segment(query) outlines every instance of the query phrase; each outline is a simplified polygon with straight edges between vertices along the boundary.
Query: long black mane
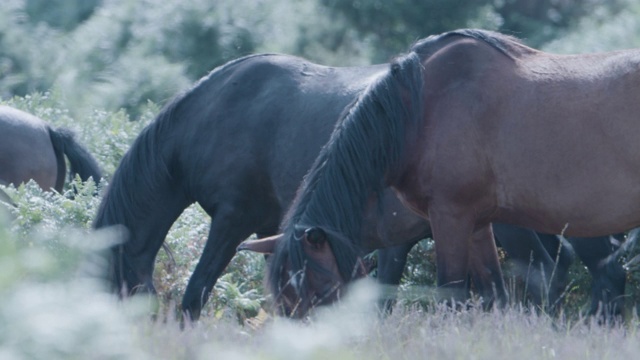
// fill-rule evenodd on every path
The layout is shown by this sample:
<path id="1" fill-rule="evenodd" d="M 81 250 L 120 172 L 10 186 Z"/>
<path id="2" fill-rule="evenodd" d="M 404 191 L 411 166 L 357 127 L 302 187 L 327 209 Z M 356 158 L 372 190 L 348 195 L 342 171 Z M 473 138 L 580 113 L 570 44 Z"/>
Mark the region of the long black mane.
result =
<path id="1" fill-rule="evenodd" d="M 305 267 L 314 271 L 327 272 L 303 251 L 301 239 L 304 230 L 311 227 L 321 227 L 327 234 L 327 239 L 335 256 L 341 277 L 347 282 L 352 279 L 357 261 L 363 211 L 371 195 L 380 193 L 385 186 L 385 177 L 398 166 L 408 135 L 417 124 L 422 113 L 423 80 L 421 58 L 434 49 L 441 40 L 456 35 L 473 38 L 485 42 L 512 59 L 525 47 L 510 37 L 487 31 L 465 29 L 430 37 L 416 43 L 408 54 L 398 58 L 390 64 L 389 69 L 367 88 L 341 117 L 329 141 L 324 147 L 304 180 L 299 192 L 282 225 L 284 240 L 278 246 L 271 261 L 269 275 L 271 290 L 274 295 L 279 294 L 285 284 L 282 277 L 286 262 L 290 261 L 289 274 L 300 274 Z M 306 294 L 302 291 L 298 295 L 303 298 Z"/>
<path id="2" fill-rule="evenodd" d="M 300 239 L 303 231 L 308 227 L 319 226 L 327 233 L 329 243 L 336 258 L 340 273 L 345 281 L 350 281 L 357 261 L 357 240 L 361 231 L 362 213 L 370 196 L 381 192 L 385 186 L 384 178 L 389 169 L 395 166 L 402 153 L 406 130 L 418 113 L 422 91 L 421 66 L 418 56 L 413 52 L 394 61 L 387 72 L 382 75 L 366 89 L 339 121 L 329 141 L 324 147 L 304 180 L 302 187 L 283 223 L 285 239 L 276 250 L 270 268 L 270 276 L 273 294 L 278 294 L 281 288 L 281 270 L 287 258 L 291 260 L 291 271 L 297 273 L 306 266 L 319 271 L 324 270 L 304 253 Z"/>

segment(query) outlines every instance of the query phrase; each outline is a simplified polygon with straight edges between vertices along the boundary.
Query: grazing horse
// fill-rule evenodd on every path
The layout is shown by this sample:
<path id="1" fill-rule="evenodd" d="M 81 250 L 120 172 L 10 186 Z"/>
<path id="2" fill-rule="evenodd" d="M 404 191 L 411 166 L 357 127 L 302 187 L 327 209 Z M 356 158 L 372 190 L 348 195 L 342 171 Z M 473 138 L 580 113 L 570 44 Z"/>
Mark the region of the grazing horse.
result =
<path id="1" fill-rule="evenodd" d="M 62 191 L 66 174 L 65 154 L 69 162 L 71 176 L 78 174 L 84 182 L 91 177 L 96 182 L 100 181 L 102 174 L 97 162 L 87 150 L 75 140 L 73 133 L 65 128 L 54 129 L 42 120 L 32 115 L 8 106 L 0 106 L 0 183 L 18 185 L 33 179 L 43 190 Z"/>
<path id="2" fill-rule="evenodd" d="M 284 221 L 281 234 L 270 239 L 276 244 L 266 279 L 279 305 L 295 304 L 296 314 L 304 314 L 311 306 L 335 300 L 345 284 L 358 277 L 364 242 L 360 236 L 365 208 L 387 185 L 395 189 L 405 204 L 430 221 L 435 242 L 438 284 L 445 298 L 467 299 L 467 275 L 471 273 L 478 292 L 485 298 L 505 302 L 506 294 L 490 222 L 504 222 L 547 233 L 581 237 L 592 237 L 621 232 L 640 225 L 640 148 L 634 136 L 640 132 L 638 92 L 640 81 L 640 51 L 633 50 L 601 54 L 563 56 L 544 53 L 525 46 L 515 38 L 488 31 L 466 29 L 433 36 L 416 43 L 408 54 L 398 58 L 346 110 L 304 181 Z"/>
<path id="3" fill-rule="evenodd" d="M 182 310 L 193 319 L 197 319 L 216 281 L 232 258 L 239 243 L 253 233 L 263 237 L 276 234 L 285 209 L 289 206 L 304 175 L 329 137 L 341 113 L 366 87 L 387 70 L 388 65 L 342 68 L 325 67 L 293 56 L 262 54 L 234 60 L 214 70 L 190 89 L 169 102 L 151 124 L 142 131 L 122 160 L 112 178 L 94 221 L 95 229 L 118 224 L 129 230 L 125 243 L 112 247 L 110 282 L 115 292 L 126 295 L 138 292 L 155 292 L 152 280 L 155 258 L 172 224 L 188 205 L 197 202 L 212 217 L 207 241 L 200 259 L 190 279 L 182 301 Z M 405 208 L 391 191 L 384 191 L 385 211 L 380 222 L 375 208 L 367 216 L 370 225 L 365 228 L 366 247 L 370 250 L 407 242 L 413 243 L 430 234 L 428 223 Z M 543 265 L 548 269 L 553 267 L 550 261 Z"/>

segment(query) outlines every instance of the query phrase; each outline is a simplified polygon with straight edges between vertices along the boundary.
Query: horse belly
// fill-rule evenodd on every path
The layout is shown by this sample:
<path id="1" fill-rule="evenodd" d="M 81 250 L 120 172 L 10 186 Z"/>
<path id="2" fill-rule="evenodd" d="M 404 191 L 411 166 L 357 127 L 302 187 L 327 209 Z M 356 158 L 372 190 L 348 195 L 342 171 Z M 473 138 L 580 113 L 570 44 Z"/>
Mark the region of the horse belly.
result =
<path id="1" fill-rule="evenodd" d="M 539 195 L 534 192 L 523 195 L 507 204 L 500 204 L 498 214 L 493 220 L 510 223 L 548 233 L 561 234 L 568 236 L 588 237 L 601 236 L 624 231 L 640 226 L 640 195 L 636 186 L 635 190 L 621 193 L 614 191 L 604 191 L 592 196 L 586 195 L 569 196 L 565 193 L 554 196 L 549 191 L 545 191 L 545 195 Z"/>
<path id="2" fill-rule="evenodd" d="M 549 233 L 563 233 L 569 236 L 601 236 L 626 230 L 640 225 L 640 157 L 631 154 L 640 154 L 640 150 L 629 149 L 629 143 L 615 143 L 602 138 L 597 143 L 591 134 L 573 138 L 567 132 L 563 140 L 544 142 L 540 139 L 528 147 L 526 141 L 521 141 L 518 147 L 504 151 L 513 158 L 496 172 L 498 179 L 498 206 L 501 214 L 508 214 L 502 220 Z"/>
<path id="3" fill-rule="evenodd" d="M 515 77 L 510 82 L 515 85 L 506 102 L 496 102 L 494 118 L 485 119 L 483 139 L 496 179 L 497 201 L 501 220 L 551 233 L 563 232 L 571 236 L 599 236 L 626 230 L 640 225 L 640 143 L 636 138 L 640 131 L 640 103 L 635 91 L 640 83 L 640 75 L 633 71 L 622 74 L 602 68 L 593 75 L 582 68 L 575 67 L 575 73 L 558 73 L 555 78 L 536 79 Z"/>

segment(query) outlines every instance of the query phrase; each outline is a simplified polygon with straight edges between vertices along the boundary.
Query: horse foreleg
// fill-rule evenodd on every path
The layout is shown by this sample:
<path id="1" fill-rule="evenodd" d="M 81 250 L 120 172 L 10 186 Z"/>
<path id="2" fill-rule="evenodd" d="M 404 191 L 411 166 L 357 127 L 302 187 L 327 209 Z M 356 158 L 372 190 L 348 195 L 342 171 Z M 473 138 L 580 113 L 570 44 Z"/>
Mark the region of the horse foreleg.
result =
<path id="1" fill-rule="evenodd" d="M 254 232 L 255 226 L 246 223 L 248 217 L 238 208 L 231 206 L 212 211 L 212 221 L 207 241 L 200 259 L 188 283 L 182 302 L 182 310 L 193 320 L 197 320 L 200 316 L 202 308 L 208 299 L 215 283 L 235 254 L 237 246 Z"/>
<path id="2" fill-rule="evenodd" d="M 127 240 L 122 244 L 115 245 L 111 250 L 112 256 L 111 266 L 112 282 L 116 292 L 122 295 L 132 295 L 138 293 L 148 293 L 155 294 L 155 289 L 153 285 L 153 274 L 156 257 L 172 225 L 189 203 L 185 196 L 181 192 L 173 191 L 171 196 L 154 198 L 154 211 L 148 213 L 144 218 L 131 222 L 128 226 L 131 231 Z"/>
<path id="3" fill-rule="evenodd" d="M 460 216 L 460 213 L 443 212 L 430 209 L 429 213 L 435 246 L 436 258 L 438 292 L 441 299 L 447 301 L 452 300 L 454 303 L 458 301 L 466 301 L 468 298 L 468 278 L 470 242 L 474 226 L 472 217 L 466 216 Z"/>
<path id="4" fill-rule="evenodd" d="M 477 292 L 489 307 L 496 299 L 500 307 L 507 303 L 507 295 L 498 257 L 491 225 L 487 224 L 474 231 L 471 237 L 469 248 L 469 263 L 470 273 Z"/>
<path id="5" fill-rule="evenodd" d="M 379 282 L 384 286 L 382 299 L 380 301 L 380 309 L 386 313 L 391 313 L 392 307 L 395 301 L 397 294 L 397 287 L 400 283 L 405 266 L 407 261 L 407 257 L 409 252 L 417 242 L 408 243 L 378 250 L 378 258 L 377 277 Z"/>

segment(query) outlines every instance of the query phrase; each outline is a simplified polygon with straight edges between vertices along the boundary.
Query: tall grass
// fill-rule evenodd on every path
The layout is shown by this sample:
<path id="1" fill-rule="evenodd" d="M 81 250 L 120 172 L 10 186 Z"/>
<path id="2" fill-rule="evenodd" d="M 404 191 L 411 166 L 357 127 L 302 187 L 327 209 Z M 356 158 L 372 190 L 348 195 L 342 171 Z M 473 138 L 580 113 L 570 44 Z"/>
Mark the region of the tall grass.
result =
<path id="1" fill-rule="evenodd" d="M 239 323 L 233 319 L 208 317 L 181 330 L 179 322 L 169 310 L 153 322 L 148 316 L 149 307 L 142 298 L 121 303 L 106 293 L 92 273 L 102 265 L 98 256 L 79 256 L 60 259 L 59 251 L 89 255 L 109 243 L 109 233 L 89 234 L 82 231 L 39 231 L 30 237 L 22 238 L 8 230 L 7 220 L 0 222 L 0 263 L 3 270 L 0 279 L 0 359 L 327 359 L 410 359 L 417 358 L 454 359 L 615 359 L 634 358 L 640 350 L 637 329 L 640 324 L 635 317 L 625 326 L 601 326 L 584 319 L 574 321 L 550 317 L 518 307 L 487 312 L 472 303 L 462 311 L 442 306 L 425 309 L 418 307 L 397 307 L 389 317 L 379 317 L 373 305 L 377 293 L 375 285 L 365 281 L 355 285 L 341 303 L 329 308 L 320 309 L 305 323 L 267 317 L 261 321 Z"/>

